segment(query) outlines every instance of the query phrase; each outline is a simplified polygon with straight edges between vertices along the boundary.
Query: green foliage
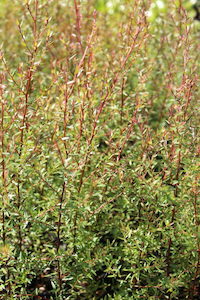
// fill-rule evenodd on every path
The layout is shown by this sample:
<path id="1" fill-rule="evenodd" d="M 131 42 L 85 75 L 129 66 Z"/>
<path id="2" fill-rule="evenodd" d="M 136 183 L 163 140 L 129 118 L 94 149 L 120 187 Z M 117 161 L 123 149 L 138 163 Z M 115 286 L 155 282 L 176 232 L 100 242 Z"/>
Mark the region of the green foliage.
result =
<path id="1" fill-rule="evenodd" d="M 199 91 L 198 86 L 199 60 L 199 24 L 193 21 L 192 6 L 184 1 L 100 1 L 45 1 L 9 1 L 0 2 L 0 37 L 2 41 L 0 56 L 0 96 L 1 100 L 0 135 L 1 146 L 0 151 L 1 236 L 0 247 L 0 294 L 3 299 L 159 299 L 199 299 L 200 260 L 199 219 Z"/>

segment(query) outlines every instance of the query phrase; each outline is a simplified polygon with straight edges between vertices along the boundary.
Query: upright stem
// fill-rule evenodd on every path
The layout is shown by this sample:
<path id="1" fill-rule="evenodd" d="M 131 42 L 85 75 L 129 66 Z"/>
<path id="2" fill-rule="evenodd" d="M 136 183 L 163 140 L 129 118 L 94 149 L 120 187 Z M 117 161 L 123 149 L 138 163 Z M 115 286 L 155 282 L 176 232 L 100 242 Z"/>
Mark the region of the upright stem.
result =
<path id="1" fill-rule="evenodd" d="M 168 247 L 166 255 L 166 263 L 167 267 L 166 268 L 166 272 L 167 276 L 169 276 L 171 272 L 171 251 L 172 241 L 171 236 L 168 241 Z M 174 205 L 172 209 L 172 214 L 171 221 L 172 227 L 174 230 L 174 223 L 176 210 L 175 205 Z"/>
<path id="2" fill-rule="evenodd" d="M 58 280 L 60 295 L 62 295 L 62 276 L 60 262 L 58 255 L 59 257 L 59 253 L 61 242 L 61 234 L 62 216 L 62 212 L 64 197 L 66 185 L 65 180 L 63 183 L 61 197 L 60 195 L 59 206 L 58 222 L 57 231 L 57 245 L 56 249 L 57 257 L 57 272 Z"/>
<path id="3" fill-rule="evenodd" d="M 121 107 L 120 116 L 120 120 L 121 126 L 123 123 L 123 119 L 124 111 L 123 113 L 124 109 L 124 89 L 125 83 L 125 79 L 124 77 L 122 81 L 121 92 Z"/>
<path id="4" fill-rule="evenodd" d="M 192 300 L 195 294 L 195 290 L 198 283 L 197 282 L 198 277 L 200 273 L 200 247 L 199 230 L 199 226 L 200 224 L 198 210 L 197 198 L 199 193 L 198 194 L 197 188 L 197 184 L 198 180 L 196 176 L 195 182 L 194 193 L 194 199 L 193 203 L 194 209 L 194 218 L 196 229 L 197 250 L 197 257 L 196 268 L 194 276 L 190 290 L 190 297 Z"/>
<path id="5" fill-rule="evenodd" d="M 31 54 L 30 59 L 30 64 L 26 72 L 26 83 L 24 95 L 24 104 L 22 120 L 21 126 L 20 131 L 21 129 L 20 138 L 20 146 L 18 154 L 19 156 L 19 162 L 21 159 L 22 153 L 24 145 L 24 136 L 25 132 L 28 128 L 27 119 L 27 115 L 29 103 L 29 100 L 31 92 L 32 86 L 33 70 L 35 58 L 38 49 L 38 45 L 37 40 L 38 42 L 37 29 L 38 7 L 38 0 L 35 0 L 34 13 L 34 15 L 29 5 L 30 4 L 26 4 L 33 21 L 33 42 L 34 44 L 32 49 L 29 48 L 30 54 Z M 20 209 L 22 204 L 21 195 L 21 184 L 20 175 L 18 172 L 17 191 L 17 203 L 18 213 L 20 213 Z M 21 252 L 22 244 L 22 235 L 20 217 L 19 215 L 18 222 L 18 232 L 19 248 Z M 20 26 L 19 27 L 20 32 L 22 36 L 23 38 L 24 36 Z"/>
<path id="6" fill-rule="evenodd" d="M 5 207 L 5 198 L 4 198 L 6 186 L 6 176 L 5 161 L 5 157 L 4 140 L 4 104 L 3 95 L 3 91 L 1 88 L 0 92 L 1 100 L 1 149 L 2 147 L 1 152 L 2 164 L 1 162 L 2 168 L 2 183 L 3 187 L 2 196 L 2 202 L 3 206 L 2 213 L 2 227 L 3 231 L 2 236 L 3 244 L 5 245 L 6 238 L 5 225 L 5 215 L 4 211 Z"/>
<path id="7" fill-rule="evenodd" d="M 2 195 L 2 240 L 5 247 L 7 238 L 6 233 L 6 221 L 5 216 L 6 202 L 5 197 L 7 193 L 7 188 L 6 171 L 5 152 L 5 130 L 4 126 L 5 108 L 5 103 L 3 97 L 3 89 L 2 85 L 4 77 L 5 76 L 0 76 L 0 82 L 1 86 L 0 89 L 1 109 L 1 130 L 0 134 L 1 138 L 1 157 L 2 163 L 1 161 L 2 169 L 2 184 L 3 188 Z M 9 261 L 9 257 L 6 263 L 6 269 L 7 273 L 5 277 L 5 283 L 7 286 L 7 292 L 6 292 L 10 297 L 11 293 L 10 273 L 8 262 L 10 262 Z"/>
<path id="8" fill-rule="evenodd" d="M 168 246 L 166 254 L 166 275 L 169 276 L 171 272 L 171 262 L 172 264 L 171 257 L 171 252 L 172 242 L 172 238 L 170 237 L 168 241 Z M 179 149 L 177 165 L 176 180 L 175 188 L 174 193 L 174 197 L 177 198 L 178 196 L 178 190 L 179 182 L 178 184 L 180 170 L 181 154 L 181 150 Z M 176 207 L 177 206 L 173 205 L 172 210 L 171 225 L 174 231 L 175 226 L 174 222 L 175 220 L 176 211 Z"/>
<path id="9" fill-rule="evenodd" d="M 84 50 L 81 39 L 81 15 L 79 5 L 76 0 L 74 0 L 74 5 L 76 17 L 76 26 L 77 36 L 77 40 L 80 46 L 82 53 L 83 55 L 84 51 Z"/>

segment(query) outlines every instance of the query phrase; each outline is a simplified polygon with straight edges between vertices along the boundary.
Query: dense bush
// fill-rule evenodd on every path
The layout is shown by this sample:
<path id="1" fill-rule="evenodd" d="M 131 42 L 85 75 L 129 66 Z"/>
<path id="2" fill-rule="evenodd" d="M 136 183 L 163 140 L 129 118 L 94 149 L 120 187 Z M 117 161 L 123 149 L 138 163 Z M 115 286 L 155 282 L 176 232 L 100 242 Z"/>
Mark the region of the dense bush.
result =
<path id="1" fill-rule="evenodd" d="M 134 1 L 124 0 L 116 1 L 96 0 L 68 1 L 60 0 L 8 1 L 0 1 L 0 37 L 3 42 L 1 48 L 0 85 L 1 107 L 1 187 L 1 200 L 0 289 L 1 299 L 193 299 L 199 299 L 200 256 L 199 221 L 199 118 L 198 103 L 199 95 L 198 84 L 199 62 L 199 22 L 194 20 L 194 14 L 188 1 L 174 0 L 164 1 L 142 0 Z"/>

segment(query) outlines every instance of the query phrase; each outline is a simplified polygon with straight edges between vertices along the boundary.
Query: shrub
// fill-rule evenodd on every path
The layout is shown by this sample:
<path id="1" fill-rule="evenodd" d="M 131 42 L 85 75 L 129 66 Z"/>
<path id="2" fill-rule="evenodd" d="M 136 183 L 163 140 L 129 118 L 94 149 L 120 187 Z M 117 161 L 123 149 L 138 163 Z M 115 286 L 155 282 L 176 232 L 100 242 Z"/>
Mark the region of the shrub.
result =
<path id="1" fill-rule="evenodd" d="M 199 24 L 192 19 L 184 1 L 95 1 L 37 1 L 9 1 L 1 1 L 0 8 L 1 38 L 3 42 L 1 49 L 0 89 L 1 101 L 1 236 L 0 253 L 1 261 L 0 292 L 3 299 L 196 299 L 199 295 L 200 248 L 199 243 L 199 149 L 198 72 Z"/>

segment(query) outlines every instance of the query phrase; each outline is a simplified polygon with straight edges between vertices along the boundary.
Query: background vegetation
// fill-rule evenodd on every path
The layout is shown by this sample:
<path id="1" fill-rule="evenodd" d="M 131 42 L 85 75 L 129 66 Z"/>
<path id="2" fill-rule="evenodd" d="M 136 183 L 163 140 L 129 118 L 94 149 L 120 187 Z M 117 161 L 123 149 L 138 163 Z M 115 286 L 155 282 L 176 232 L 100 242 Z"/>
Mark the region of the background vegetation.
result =
<path id="1" fill-rule="evenodd" d="M 1 299 L 199 299 L 200 255 L 199 222 L 199 163 L 200 159 L 199 134 L 199 92 L 198 85 L 200 42 L 199 22 L 194 20 L 195 12 L 192 8 L 193 1 L 171 0 L 166 1 L 142 0 L 133 1 L 125 0 L 116 1 L 96 0 L 69 1 L 35 0 L 30 1 L 0 0 L 0 26 L 1 49 L 0 82 L 1 112 L 0 130 L 1 144 L 0 153 L 1 157 L 0 190 L 1 197 L 0 288 Z"/>

